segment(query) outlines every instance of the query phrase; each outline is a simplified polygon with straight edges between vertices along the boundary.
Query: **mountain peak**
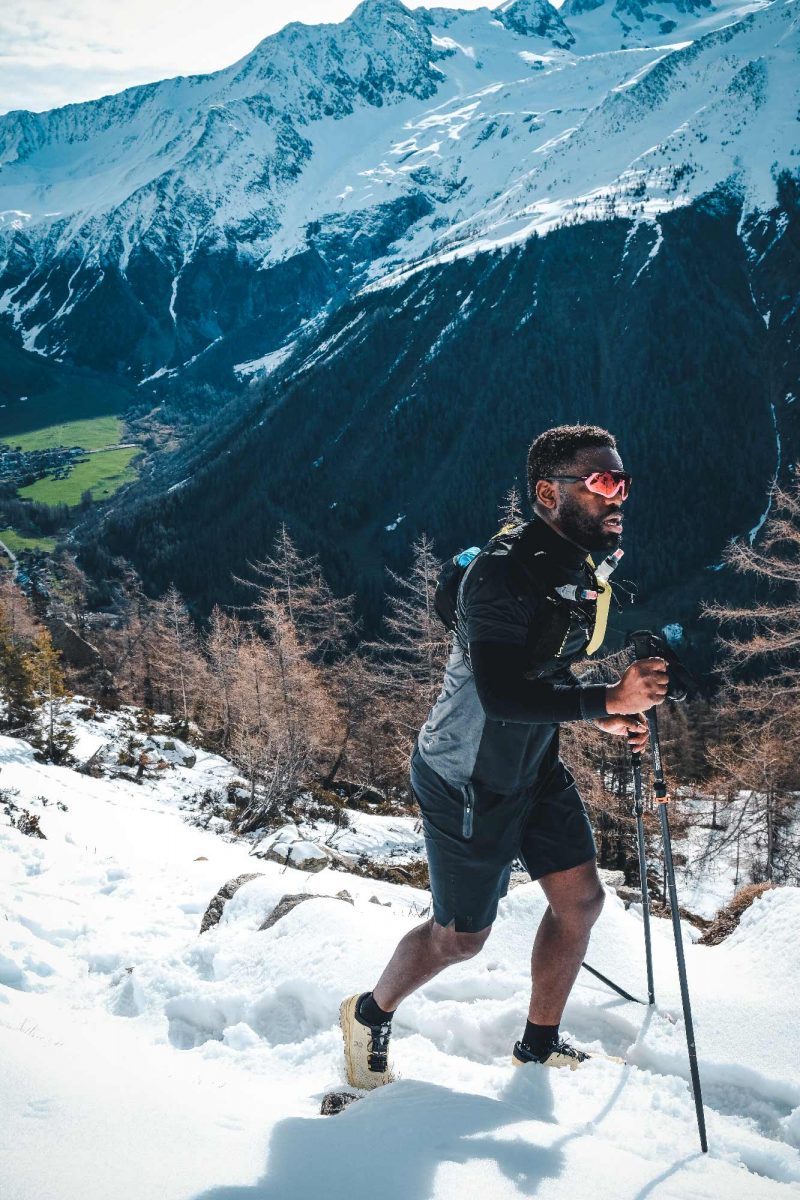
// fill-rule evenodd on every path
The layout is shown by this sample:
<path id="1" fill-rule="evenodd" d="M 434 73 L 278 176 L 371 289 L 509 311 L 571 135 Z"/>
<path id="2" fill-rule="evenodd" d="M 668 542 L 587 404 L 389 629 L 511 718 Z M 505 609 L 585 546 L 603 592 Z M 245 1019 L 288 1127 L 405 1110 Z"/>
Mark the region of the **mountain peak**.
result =
<path id="1" fill-rule="evenodd" d="M 506 28 L 521 35 L 544 38 L 558 48 L 567 48 L 573 44 L 575 40 L 571 32 L 563 21 L 559 12 L 548 0 L 506 0 L 494 11 L 494 15 Z"/>
<path id="2" fill-rule="evenodd" d="M 362 0 L 346 20 L 367 27 L 374 28 L 389 20 L 404 19 L 411 24 L 419 24 L 416 14 L 408 8 L 399 0 Z"/>

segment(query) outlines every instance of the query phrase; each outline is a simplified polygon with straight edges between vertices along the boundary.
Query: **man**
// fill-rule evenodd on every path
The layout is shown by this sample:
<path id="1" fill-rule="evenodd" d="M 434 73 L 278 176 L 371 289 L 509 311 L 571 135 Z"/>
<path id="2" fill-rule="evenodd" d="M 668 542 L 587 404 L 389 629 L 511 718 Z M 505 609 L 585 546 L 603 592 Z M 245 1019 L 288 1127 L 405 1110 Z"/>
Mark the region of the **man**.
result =
<path id="1" fill-rule="evenodd" d="M 528 453 L 528 494 L 534 515 L 508 538 L 496 537 L 470 564 L 459 589 L 456 632 L 441 691 L 422 728 L 411 759 L 411 785 L 422 812 L 433 902 L 433 916 L 402 939 L 372 992 L 348 997 L 339 1009 L 349 1084 L 366 1089 L 392 1081 L 388 1052 L 392 1016 L 402 1000 L 449 965 L 476 955 L 486 942 L 515 859 L 520 858 L 549 901 L 533 942 L 531 1002 L 525 1031 L 513 1050 L 512 1063 L 575 1067 L 587 1057 L 559 1036 L 560 1020 L 605 897 L 596 868 L 594 839 L 574 779 L 559 757 L 559 726 L 562 721 L 592 720 L 608 733 L 628 737 L 632 750 L 642 751 L 648 738 L 643 711 L 664 701 L 668 686 L 667 662 L 657 657 L 632 663 L 615 685 L 582 685 L 568 668 L 589 645 L 596 614 L 597 579 L 589 563 L 619 547 L 623 529 L 622 510 L 630 485 L 612 434 L 595 426 L 560 426 L 537 436 Z"/>

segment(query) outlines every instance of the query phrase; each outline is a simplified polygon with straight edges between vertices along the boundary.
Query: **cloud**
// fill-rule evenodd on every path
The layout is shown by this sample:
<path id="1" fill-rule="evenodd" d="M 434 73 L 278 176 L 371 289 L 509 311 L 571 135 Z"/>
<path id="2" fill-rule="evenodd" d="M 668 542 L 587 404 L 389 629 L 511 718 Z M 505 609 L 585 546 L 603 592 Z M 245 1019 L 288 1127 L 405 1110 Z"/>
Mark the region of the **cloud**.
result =
<path id="1" fill-rule="evenodd" d="M 198 74 L 221 69 L 247 54 L 261 39 L 297 17 L 312 22 L 343 19 L 353 6 L 353 0 L 267 0 L 266 4 L 245 0 L 227 0 L 223 6 L 216 0 L 131 0 L 124 4 L 111 4 L 106 0 L 68 0 L 57 5 L 48 0 L 3 0 L 0 10 L 0 112 L 23 107 L 41 110 L 65 103 L 92 98 L 131 85 L 183 74 Z"/>
<path id="2" fill-rule="evenodd" d="M 92 99 L 126 87 L 178 75 L 200 74 L 222 69 L 249 53 L 262 39 L 292 21 L 299 20 L 309 24 L 341 21 L 355 8 L 357 0 L 224 0 L 125 0 L 125 4 L 101 0 L 0 0 L 0 113 L 19 107 L 40 111 L 71 102 Z M 450 6 L 475 8 L 488 0 L 450 0 Z M 428 5 L 437 2 L 447 4 L 448 0 L 425 0 Z"/>

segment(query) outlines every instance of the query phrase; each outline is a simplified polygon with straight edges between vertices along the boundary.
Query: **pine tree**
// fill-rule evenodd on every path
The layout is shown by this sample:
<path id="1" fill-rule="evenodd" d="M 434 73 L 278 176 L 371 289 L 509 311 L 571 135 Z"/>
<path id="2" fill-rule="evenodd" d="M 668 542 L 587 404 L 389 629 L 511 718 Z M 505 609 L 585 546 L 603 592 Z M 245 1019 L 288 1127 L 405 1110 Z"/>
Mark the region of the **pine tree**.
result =
<path id="1" fill-rule="evenodd" d="M 36 704 L 32 666 L 24 644 L 15 638 L 12 626 L 7 619 L 4 605 L 0 609 L 0 687 L 5 705 L 4 723 L 7 730 L 16 734 L 29 732 L 35 722 Z"/>
<path id="2" fill-rule="evenodd" d="M 40 629 L 36 635 L 33 647 L 27 656 L 33 686 L 42 699 L 45 720 L 44 731 L 44 747 L 47 758 L 53 762 L 63 762 L 75 741 L 69 729 L 61 720 L 61 712 L 67 691 L 59 653 L 54 647 L 48 630 Z"/>
<path id="3" fill-rule="evenodd" d="M 304 557 L 299 552 L 286 525 L 282 522 L 274 539 L 272 556 L 250 564 L 255 579 L 238 579 L 255 594 L 251 610 L 257 619 L 274 612 L 270 607 L 275 600 L 282 604 L 306 656 L 327 660 L 342 652 L 353 640 L 357 631 L 357 623 L 354 616 L 354 596 L 336 597 L 326 580 L 316 555 Z"/>
<path id="4" fill-rule="evenodd" d="M 33 642 L 38 626 L 30 600 L 15 583 L 10 571 L 0 569 L 0 607 L 10 636 L 17 642 Z"/>
<path id="5" fill-rule="evenodd" d="M 768 585 L 771 596 L 748 605 L 709 605 L 703 613 L 733 630 L 718 638 L 726 656 L 725 686 L 720 705 L 722 737 L 709 751 L 709 759 L 727 788 L 745 797 L 719 849 L 736 837 L 739 846 L 744 831 L 756 846 L 756 859 L 751 865 L 753 880 L 800 881 L 800 844 L 792 831 L 800 781 L 800 549 L 800 479 L 788 491 L 774 484 L 770 492 L 771 512 L 756 543 L 731 542 L 724 557 L 735 570 Z M 759 679 L 758 667 L 770 674 Z"/>
<path id="6" fill-rule="evenodd" d="M 218 605 L 212 611 L 203 645 L 212 684 L 204 711 L 204 727 L 211 735 L 214 744 L 224 753 L 231 745 L 234 717 L 233 701 L 238 657 L 244 638 L 244 629 L 241 621 L 236 617 L 225 613 Z"/>
<path id="7" fill-rule="evenodd" d="M 185 735 L 190 722 L 208 700 L 208 668 L 202 654 L 198 633 L 182 598 L 172 585 L 161 598 L 153 601 L 145 595 L 137 577 L 130 575 L 124 583 L 124 616 L 120 629 L 107 631 L 102 639 L 102 648 L 121 698 L 141 706 L 150 712 L 161 711 L 177 717 Z"/>
<path id="8" fill-rule="evenodd" d="M 521 493 L 515 482 L 505 494 L 498 508 L 499 527 L 502 528 L 507 525 L 516 526 L 526 519 L 523 509 Z"/>
<path id="9" fill-rule="evenodd" d="M 187 730 L 197 704 L 202 700 L 205 666 L 196 629 L 183 600 L 173 584 L 160 599 L 152 603 L 149 624 L 150 671 L 156 696 L 157 707 L 179 716 L 183 731 Z"/>
<path id="10" fill-rule="evenodd" d="M 388 598 L 389 614 L 383 619 L 388 632 L 381 638 L 367 644 L 376 672 L 376 686 L 381 699 L 381 714 L 386 730 L 386 758 L 393 771 L 404 776 L 415 737 L 440 687 L 451 643 L 451 636 L 443 625 L 434 607 L 434 595 L 440 566 L 431 540 L 423 532 L 412 544 L 413 558 L 409 575 L 404 577 L 387 568 L 391 580 L 399 590 Z"/>

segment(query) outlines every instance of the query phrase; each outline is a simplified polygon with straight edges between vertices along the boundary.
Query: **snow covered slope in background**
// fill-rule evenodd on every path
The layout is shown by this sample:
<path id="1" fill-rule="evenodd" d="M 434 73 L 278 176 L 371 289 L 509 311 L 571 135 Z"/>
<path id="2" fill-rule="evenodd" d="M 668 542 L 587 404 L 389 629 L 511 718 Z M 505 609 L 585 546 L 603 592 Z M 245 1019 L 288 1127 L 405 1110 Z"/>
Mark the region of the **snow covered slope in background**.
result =
<path id="1" fill-rule="evenodd" d="M 201 1200 L 319 1200 L 368 1200 L 379 1181 L 383 1200 L 505 1200 L 535 1194 L 543 1200 L 673 1198 L 765 1200 L 796 1195 L 800 1176 L 800 1096 L 796 942 L 800 891 L 780 888 L 757 900 L 734 935 L 716 948 L 685 943 L 709 1127 L 710 1155 L 699 1155 L 669 923 L 654 920 L 657 1012 L 622 1001 L 583 973 L 569 1003 L 563 1026 L 584 1046 L 626 1056 L 627 1067 L 596 1059 L 576 1073 L 510 1068 L 509 1055 L 527 1011 L 529 942 L 544 905 L 536 885 L 521 885 L 503 903 L 495 931 L 482 954 L 436 978 L 402 1007 L 396 1020 L 395 1055 L 402 1079 L 332 1118 L 318 1116 L 321 1095 L 343 1084 L 337 1009 L 341 996 L 370 985 L 400 936 L 418 920 L 425 893 L 327 870 L 313 876 L 250 857 L 247 846 L 186 823 L 181 797 L 198 784 L 224 784 L 230 777 L 222 760 L 200 755 L 194 769 L 178 766 L 156 781 L 98 780 L 35 762 L 25 743 L 1 738 L 2 785 L 20 790 L 14 801 L 40 816 L 46 842 L 0 826 L 0 1052 L 3 1061 L 0 1120 L 4 1200 Z M 588 960 L 636 993 L 644 987 L 641 919 L 610 894 Z M 238 889 L 217 926 L 199 935 L 200 917 L 221 883 L 251 870 L 261 874 Z M 284 894 L 314 894 L 267 930 L 258 928 Z M 334 898 L 345 885 L 354 903 Z"/>
<path id="2" fill-rule="evenodd" d="M 740 196 L 746 212 L 773 206 L 777 172 L 797 167 L 798 0 L 740 3 L 569 0 L 560 13 L 545 0 L 515 0 L 494 10 L 407 9 L 397 0 L 366 0 L 340 26 L 289 25 L 230 68 L 212 75 L 169 80 L 41 114 L 15 111 L 0 118 L 0 309 L 10 316 L 29 349 L 119 371 L 123 363 L 138 380 L 176 370 L 229 336 L 241 338 L 233 361 L 250 361 L 284 343 L 341 292 L 435 255 L 470 252 L 551 229 L 558 222 L 620 213 L 649 219 L 726 181 Z M 259 330 L 248 337 L 247 325 L 261 317 Z"/>

